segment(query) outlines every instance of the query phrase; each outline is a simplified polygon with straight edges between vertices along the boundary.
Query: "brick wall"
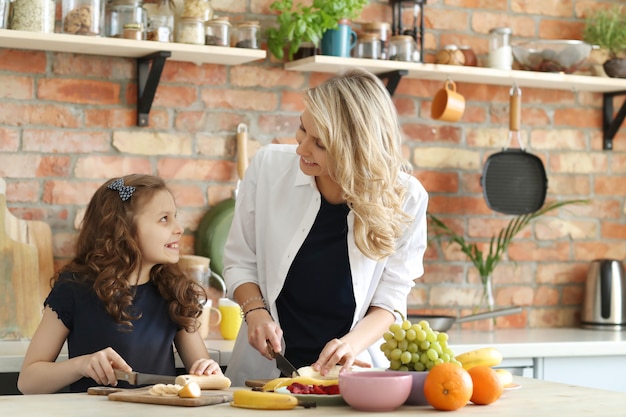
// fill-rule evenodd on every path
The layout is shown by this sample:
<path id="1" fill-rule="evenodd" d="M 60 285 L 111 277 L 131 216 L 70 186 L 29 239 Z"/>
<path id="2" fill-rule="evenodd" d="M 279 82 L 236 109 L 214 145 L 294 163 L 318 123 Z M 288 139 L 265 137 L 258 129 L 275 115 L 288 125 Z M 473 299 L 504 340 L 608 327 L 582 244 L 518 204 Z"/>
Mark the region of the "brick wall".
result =
<path id="1" fill-rule="evenodd" d="M 194 232 L 206 209 L 229 197 L 236 183 L 235 136 L 237 124 L 247 123 L 250 135 L 249 155 L 268 142 L 292 142 L 302 104 L 300 90 L 323 81 L 329 75 L 283 71 L 282 63 L 273 60 L 231 67 L 167 61 L 150 116 L 150 127 L 135 127 L 135 61 L 128 59 L 0 48 L 0 176 L 6 179 L 9 207 L 17 217 L 46 220 L 53 228 L 54 251 L 57 267 L 71 257 L 81 215 L 94 190 L 106 179 L 132 172 L 152 173 L 165 177 L 175 192 L 181 219 L 186 229 L 183 252 L 193 253 Z M 497 306 L 523 305 L 524 314 L 497 319 L 499 327 L 555 327 L 576 325 L 588 261 L 600 257 L 623 259 L 626 252 L 626 180 L 626 136 L 623 128 L 615 140 L 613 151 L 602 151 L 601 94 L 525 88 L 523 92 L 522 136 L 530 151 L 543 158 L 549 178 L 548 199 L 589 198 L 593 204 L 571 208 L 537 221 L 516 238 L 507 257 L 493 273 Z M 510 218 L 490 211 L 483 200 L 479 181 L 485 159 L 505 145 L 508 132 L 508 87 L 458 83 L 458 89 L 468 102 L 462 122 L 448 125 L 430 120 L 430 102 L 441 82 L 403 79 L 394 97 L 405 130 L 405 155 L 414 163 L 415 173 L 431 194 L 429 210 L 465 234 L 486 243 Z M 548 0 L 429 0 L 426 9 L 427 31 L 425 41 L 429 62 L 440 47 L 450 43 L 471 45 L 483 63 L 487 49 L 487 31 L 494 26 L 510 25 L 516 38 L 581 38 L 584 11 L 621 3 L 617 1 Z M 410 305 L 441 314 L 469 314 L 480 289 L 477 273 L 457 247 L 432 245 L 426 253 L 425 273 L 410 296 Z M 217 14 L 229 14 L 233 19 L 254 18 L 270 22 L 268 7 L 272 0 L 211 0 Z M 360 20 L 391 20 L 391 10 L 385 1 L 372 1 Z M 616 98 L 617 109 L 624 98 Z"/>

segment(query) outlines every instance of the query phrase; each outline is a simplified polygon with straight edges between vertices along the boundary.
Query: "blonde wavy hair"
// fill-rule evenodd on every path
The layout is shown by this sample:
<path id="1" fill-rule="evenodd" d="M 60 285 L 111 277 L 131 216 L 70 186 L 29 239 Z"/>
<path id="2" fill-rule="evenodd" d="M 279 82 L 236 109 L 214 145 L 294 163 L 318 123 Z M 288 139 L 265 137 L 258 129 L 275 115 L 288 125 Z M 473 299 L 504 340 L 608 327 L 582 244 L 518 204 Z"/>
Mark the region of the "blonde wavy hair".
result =
<path id="1" fill-rule="evenodd" d="M 401 134 L 395 107 L 385 86 L 376 76 L 364 70 L 354 69 L 332 78 L 320 85 L 305 91 L 305 101 L 319 133 L 319 138 L 326 149 L 330 168 L 330 177 L 341 186 L 344 198 L 355 215 L 354 228 L 355 242 L 360 251 L 372 259 L 379 260 L 393 254 L 396 249 L 396 241 L 412 218 L 401 209 L 407 191 L 405 186 L 398 181 L 398 175 L 401 171 L 410 172 L 410 166 L 401 155 Z"/>

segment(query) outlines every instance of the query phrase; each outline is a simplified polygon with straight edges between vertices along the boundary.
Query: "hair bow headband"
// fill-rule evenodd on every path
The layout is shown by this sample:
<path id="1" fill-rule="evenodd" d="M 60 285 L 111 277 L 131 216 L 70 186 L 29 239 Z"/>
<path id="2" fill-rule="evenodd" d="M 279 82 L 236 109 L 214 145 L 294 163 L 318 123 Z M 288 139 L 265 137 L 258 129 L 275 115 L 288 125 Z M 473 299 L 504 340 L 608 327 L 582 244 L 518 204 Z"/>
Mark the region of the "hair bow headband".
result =
<path id="1" fill-rule="evenodd" d="M 137 187 L 129 186 L 125 186 L 123 178 L 119 178 L 107 186 L 109 189 L 120 192 L 118 193 L 122 201 L 127 201 L 133 194 Z"/>

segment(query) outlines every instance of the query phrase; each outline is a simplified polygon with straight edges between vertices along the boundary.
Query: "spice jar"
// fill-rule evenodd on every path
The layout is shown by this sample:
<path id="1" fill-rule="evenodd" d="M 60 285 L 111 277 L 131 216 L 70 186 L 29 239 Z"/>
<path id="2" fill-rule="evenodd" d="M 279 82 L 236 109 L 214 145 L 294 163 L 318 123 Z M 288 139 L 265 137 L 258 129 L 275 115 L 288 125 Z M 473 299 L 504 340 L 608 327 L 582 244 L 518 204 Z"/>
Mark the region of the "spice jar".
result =
<path id="1" fill-rule="evenodd" d="M 12 4 L 12 14 L 10 20 L 10 29 L 37 32 L 54 33 L 56 5 L 54 0 L 15 0 Z"/>
<path id="2" fill-rule="evenodd" d="M 148 22 L 146 35 L 146 39 L 149 40 L 163 42 L 173 42 L 174 20 L 174 5 L 173 0 L 161 0 L 157 6 L 152 12 L 148 14 Z"/>
<path id="3" fill-rule="evenodd" d="M 437 53 L 435 62 L 438 64 L 453 65 L 465 65 L 465 57 L 462 51 L 455 45 L 447 45 Z"/>
<path id="4" fill-rule="evenodd" d="M 506 27 L 500 27 L 498 28 L 494 28 L 489 31 L 489 45 L 488 66 L 491 68 L 510 70 L 513 62 L 512 51 L 509 40 L 512 32 L 510 28 Z"/>
<path id="5" fill-rule="evenodd" d="M 389 51 L 389 60 L 405 61 L 414 62 L 418 62 L 420 57 L 414 40 L 411 36 L 405 35 L 398 35 L 390 38 Z"/>
<path id="6" fill-rule="evenodd" d="M 140 0 L 113 0 L 106 5 L 105 22 L 105 34 L 109 37 L 123 37 L 124 26 L 128 24 L 139 24 L 143 28 L 147 27 L 147 13 L 143 6 L 143 2 Z"/>
<path id="7" fill-rule="evenodd" d="M 184 0 L 183 7 L 182 18 L 195 18 L 200 19 L 204 22 L 211 20 L 213 16 L 213 9 L 211 5 L 210 0 Z"/>
<path id="8" fill-rule="evenodd" d="M 125 24 L 123 30 L 123 36 L 125 39 L 142 40 L 143 36 L 143 32 L 142 27 L 140 24 L 132 23 L 130 24 Z"/>
<path id="9" fill-rule="evenodd" d="M 359 58 L 374 59 L 381 59 L 381 53 L 382 45 L 380 41 L 380 35 L 377 33 L 363 33 L 358 36 L 358 38 L 355 50 L 355 57 Z"/>
<path id="10" fill-rule="evenodd" d="M 389 41 L 391 33 L 391 25 L 386 22 L 365 22 L 361 24 L 361 32 L 364 33 L 377 34 L 379 38 L 381 45 L 380 59 L 388 59 L 389 55 Z"/>
<path id="11" fill-rule="evenodd" d="M 83 35 L 100 36 L 104 34 L 104 3 L 99 0 L 62 0 L 62 29 L 63 33 L 79 35 Z"/>
<path id="12" fill-rule="evenodd" d="M 230 38 L 231 24 L 228 19 L 228 17 L 222 17 L 213 19 L 206 23 L 205 28 L 205 41 L 206 45 L 219 46 L 230 46 Z"/>
<path id="13" fill-rule="evenodd" d="M 204 23 L 202 19 L 196 18 L 181 18 L 178 23 L 177 28 L 176 42 L 189 44 L 204 45 L 205 41 L 204 33 L 205 33 Z"/>
<path id="14" fill-rule="evenodd" d="M 240 48 L 244 48 L 259 49 L 259 40 L 260 25 L 258 21 L 251 21 L 249 22 L 243 22 L 239 24 L 233 29 L 232 38 L 232 46 Z"/>

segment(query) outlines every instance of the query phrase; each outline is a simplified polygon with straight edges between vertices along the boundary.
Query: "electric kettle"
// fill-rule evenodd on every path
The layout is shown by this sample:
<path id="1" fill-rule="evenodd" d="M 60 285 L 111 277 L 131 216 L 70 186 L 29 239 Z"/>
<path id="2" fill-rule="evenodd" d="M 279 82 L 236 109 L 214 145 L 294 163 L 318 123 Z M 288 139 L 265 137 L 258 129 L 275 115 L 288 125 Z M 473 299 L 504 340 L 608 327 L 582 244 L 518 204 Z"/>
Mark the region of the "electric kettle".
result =
<path id="1" fill-rule="evenodd" d="M 626 275 L 621 261 L 610 259 L 597 259 L 592 261 L 588 270 L 581 315 L 581 323 L 583 328 L 610 330 L 626 330 Z"/>

